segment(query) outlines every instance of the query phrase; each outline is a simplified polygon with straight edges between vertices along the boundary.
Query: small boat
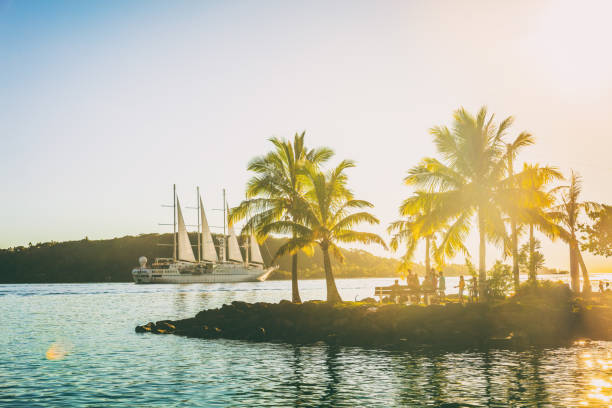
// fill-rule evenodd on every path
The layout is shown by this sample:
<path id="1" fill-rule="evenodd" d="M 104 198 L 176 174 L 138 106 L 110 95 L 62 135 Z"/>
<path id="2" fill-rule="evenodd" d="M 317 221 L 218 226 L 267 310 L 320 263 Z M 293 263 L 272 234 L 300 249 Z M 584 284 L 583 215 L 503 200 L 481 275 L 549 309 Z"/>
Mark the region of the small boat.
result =
<path id="1" fill-rule="evenodd" d="M 174 195 L 173 202 L 174 217 L 173 254 L 172 258 L 156 258 L 150 266 L 147 259 L 144 255 L 139 258 L 139 266 L 132 270 L 133 281 L 138 284 L 151 283 L 223 283 L 264 281 L 278 266 L 265 268 L 259 245 L 253 234 L 244 237 L 246 259 L 243 258 L 238 239 L 232 226 L 228 226 L 226 231 L 227 217 L 227 204 L 225 200 L 225 190 L 223 191 L 224 213 L 223 235 L 215 241 L 209 227 L 198 188 L 198 231 L 197 258 L 194 253 L 189 237 L 179 201 L 174 186 L 173 191 Z"/>

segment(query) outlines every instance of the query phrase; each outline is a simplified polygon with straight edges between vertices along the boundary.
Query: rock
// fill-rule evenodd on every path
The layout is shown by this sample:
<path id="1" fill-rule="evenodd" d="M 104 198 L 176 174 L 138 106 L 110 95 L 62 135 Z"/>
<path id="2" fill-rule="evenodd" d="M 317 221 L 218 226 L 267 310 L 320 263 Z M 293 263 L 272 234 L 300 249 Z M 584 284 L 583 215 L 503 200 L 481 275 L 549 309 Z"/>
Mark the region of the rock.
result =
<path id="1" fill-rule="evenodd" d="M 147 332 L 151 332 L 154 328 L 155 330 L 155 323 L 151 322 L 150 322 L 145 325 L 140 326 L 136 326 L 135 331 L 135 332 L 140 333 Z"/>
<path id="2" fill-rule="evenodd" d="M 233 301 L 231 304 L 235 310 L 244 311 L 250 308 L 250 304 L 247 303 L 242 301 Z"/>
<path id="3" fill-rule="evenodd" d="M 280 341 L 298 344 L 310 344 L 320 341 L 330 344 L 404 348 L 425 345 L 441 347 L 516 347 L 564 344 L 569 340 L 581 337 L 588 337 L 598 340 L 612 340 L 612 305 L 586 305 L 575 299 L 570 304 L 563 288 L 552 291 L 542 299 L 527 293 L 517 298 L 483 304 L 412 305 L 390 304 L 381 306 L 359 302 L 345 302 L 333 305 L 320 301 L 311 301 L 300 304 L 284 301 L 274 304 L 260 302 L 253 304 L 237 301 L 217 309 L 203 310 L 193 318 L 176 321 L 164 320 L 135 327 L 137 333 L 175 334 L 210 339 L 222 338 L 261 341 Z"/>
<path id="4" fill-rule="evenodd" d="M 255 341 L 262 341 L 266 339 L 266 332 L 265 328 L 261 327 L 257 327 L 253 332 L 251 336 L 249 336 L 249 339 Z"/>

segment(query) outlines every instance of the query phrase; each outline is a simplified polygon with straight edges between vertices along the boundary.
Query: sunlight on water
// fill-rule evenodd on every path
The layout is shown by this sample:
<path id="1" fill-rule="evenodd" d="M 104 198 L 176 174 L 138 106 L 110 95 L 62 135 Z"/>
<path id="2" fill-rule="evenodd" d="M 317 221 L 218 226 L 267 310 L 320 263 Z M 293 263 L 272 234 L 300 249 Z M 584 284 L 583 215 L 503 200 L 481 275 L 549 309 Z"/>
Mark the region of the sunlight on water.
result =
<path id="1" fill-rule="evenodd" d="M 594 357 L 592 353 L 585 353 L 581 355 L 585 366 L 590 371 L 586 373 L 591 378 L 585 388 L 585 399 L 579 403 L 583 406 L 612 406 L 607 404 L 612 403 L 612 380 L 610 367 L 612 363 L 610 350 L 604 354 Z"/>

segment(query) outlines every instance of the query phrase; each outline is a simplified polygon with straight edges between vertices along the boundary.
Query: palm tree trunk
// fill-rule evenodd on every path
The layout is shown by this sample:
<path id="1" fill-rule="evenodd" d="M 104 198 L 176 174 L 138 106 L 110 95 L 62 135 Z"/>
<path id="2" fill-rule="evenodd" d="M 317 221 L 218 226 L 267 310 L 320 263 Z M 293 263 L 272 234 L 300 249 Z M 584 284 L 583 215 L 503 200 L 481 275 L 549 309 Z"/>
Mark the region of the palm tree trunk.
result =
<path id="1" fill-rule="evenodd" d="M 536 281 L 535 249 L 535 245 L 534 230 L 533 224 L 529 224 L 529 228 L 529 279 L 532 283 Z"/>
<path id="2" fill-rule="evenodd" d="M 299 292 L 298 281 L 298 252 L 292 255 L 292 268 L 291 272 L 292 286 L 292 303 L 301 303 L 301 300 Z M 296 236 L 295 230 L 292 234 L 292 239 L 295 240 Z M 292 215 L 292 221 L 296 221 L 295 215 Z"/>
<path id="3" fill-rule="evenodd" d="M 482 209 L 479 208 L 478 219 L 479 217 L 479 237 L 480 241 L 479 250 L 479 296 L 481 300 L 486 300 L 488 296 L 487 289 L 486 262 L 486 240 L 484 223 L 484 219 L 482 213 Z"/>
<path id="4" fill-rule="evenodd" d="M 333 274 L 328 250 L 328 246 L 322 246 L 325 274 L 326 282 L 327 298 L 327 302 L 334 304 L 342 301 L 336 286 L 335 281 Z"/>
<path id="5" fill-rule="evenodd" d="M 513 267 L 514 289 L 516 293 L 519 289 L 520 281 L 519 263 L 518 242 L 518 234 L 516 222 L 513 217 L 511 222 L 512 238 L 512 243 L 511 241 L 512 249 Z"/>
<path id="6" fill-rule="evenodd" d="M 292 303 L 301 303 L 301 300 L 299 292 L 298 283 L 297 266 L 298 268 L 298 254 L 296 253 L 292 255 L 292 268 L 291 272 L 292 282 Z"/>
<path id="7" fill-rule="evenodd" d="M 425 260 L 426 276 L 428 277 L 430 274 L 430 237 L 428 236 L 426 237 L 425 256 Z"/>
<path id="8" fill-rule="evenodd" d="M 573 240 L 569 242 L 570 252 L 570 269 L 571 289 L 576 293 L 580 293 L 580 285 L 579 272 L 578 268 L 579 262 L 577 256 L 576 251 L 573 244 Z"/>
<path id="9" fill-rule="evenodd" d="M 579 262 L 580 268 L 582 270 L 583 280 L 582 293 L 586 295 L 589 295 L 592 291 L 591 284 L 588 273 L 587 269 L 577 243 L 576 244 L 576 249 L 575 247 L 576 257 L 577 257 Z"/>
<path id="10" fill-rule="evenodd" d="M 518 248 L 518 236 L 517 225 L 515 217 L 511 215 L 511 241 L 512 249 L 511 247 L 513 262 L 513 271 L 514 289 L 516 293 L 519 289 L 520 281 L 519 259 Z M 512 188 L 515 189 L 516 185 L 514 178 L 513 159 L 513 154 L 508 154 L 508 167 L 510 179 L 512 183 Z"/>

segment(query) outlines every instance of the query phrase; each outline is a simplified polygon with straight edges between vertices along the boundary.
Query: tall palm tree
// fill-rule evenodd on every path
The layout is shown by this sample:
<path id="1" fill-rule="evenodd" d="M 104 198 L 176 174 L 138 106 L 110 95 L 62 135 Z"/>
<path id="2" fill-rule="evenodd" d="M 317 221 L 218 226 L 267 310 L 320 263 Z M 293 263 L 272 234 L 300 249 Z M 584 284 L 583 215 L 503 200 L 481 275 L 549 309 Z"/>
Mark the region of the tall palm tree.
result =
<path id="1" fill-rule="evenodd" d="M 399 214 L 405 218 L 392 222 L 386 231 L 393 234 L 390 244 L 391 249 L 397 250 L 400 243 L 405 243 L 406 249 L 406 253 L 402 256 L 403 264 L 410 263 L 419 240 L 424 239 L 425 243 L 425 265 L 426 275 L 429 275 L 431 268 L 431 251 L 436 248 L 435 243 L 435 233 L 444 227 L 441 226 L 428 225 L 429 230 L 421 230 L 422 223 L 417 222 L 420 217 L 424 217 L 431 212 L 431 201 L 427 201 L 428 193 L 421 191 L 417 191 L 414 195 L 406 199 L 399 208 Z"/>
<path id="2" fill-rule="evenodd" d="M 600 205 L 593 202 L 580 202 L 579 198 L 582 188 L 582 184 L 581 177 L 572 170 L 570 182 L 569 186 L 564 186 L 560 195 L 560 204 L 555 207 L 551 216 L 558 221 L 557 225 L 559 229 L 561 239 L 569 245 L 570 268 L 571 286 L 573 291 L 580 292 L 580 286 L 579 269 L 582 269 L 583 281 L 583 293 L 591 293 L 591 286 L 588 272 L 580 251 L 578 239 L 576 235 L 579 229 L 578 220 L 582 212 L 586 212 L 599 209 Z"/>
<path id="3" fill-rule="evenodd" d="M 333 157 L 333 151 L 325 147 L 309 149 L 304 144 L 305 132 L 294 135 L 293 142 L 287 140 L 274 137 L 268 140 L 274 145 L 273 150 L 262 156 L 256 157 L 249 162 L 248 169 L 256 174 L 248 181 L 246 192 L 246 198 L 239 206 L 232 209 L 229 218 L 231 223 L 247 218 L 244 228 L 246 232 L 255 232 L 260 241 L 265 240 L 269 234 L 264 232 L 264 227 L 279 220 L 289 220 L 297 222 L 304 202 L 303 195 L 306 191 L 302 172 L 307 163 L 316 167 Z M 298 285 L 298 252 L 300 248 L 294 247 L 290 253 L 292 257 L 292 302 L 301 303 Z M 279 256 L 278 252 L 275 257 Z"/>
<path id="4" fill-rule="evenodd" d="M 421 217 L 417 222 L 422 230 L 427 230 L 437 224 L 449 223 L 438 249 L 445 256 L 454 256 L 457 251 L 468 253 L 464 243 L 471 227 L 472 219 L 476 219 L 479 235 L 479 276 L 480 292 L 486 296 L 486 241 L 490 240 L 496 243 L 505 242 L 506 230 L 496 198 L 498 188 L 505 171 L 503 136 L 513 121 L 512 117 L 505 118 L 499 125 L 495 124 L 493 115 L 487 117 L 487 110 L 483 106 L 475 117 L 462 108 L 454 112 L 452 130 L 444 126 L 432 128 L 430 132 L 433 136 L 438 151 L 442 157 L 442 161 L 432 158 L 426 158 L 418 165 L 410 170 L 405 182 L 427 191 L 427 199 L 432 201 L 432 210 L 427 217 Z"/>
<path id="5" fill-rule="evenodd" d="M 278 250 L 288 252 L 298 247 L 305 247 L 316 244 L 321 248 L 325 272 L 327 296 L 327 301 L 331 303 L 341 302 L 341 298 L 335 284 L 330 257 L 330 251 L 333 256 L 342 262 L 344 257 L 337 243 L 346 243 L 379 244 L 386 248 L 385 241 L 378 235 L 373 233 L 353 231 L 353 227 L 359 223 L 378 224 L 379 220 L 367 211 L 352 212 L 358 209 L 370 208 L 374 206 L 367 201 L 355 199 L 352 193 L 347 187 L 347 177 L 344 171 L 349 168 L 354 167 L 354 162 L 345 159 L 338 166 L 324 174 L 313 166 L 306 165 L 304 174 L 308 180 L 309 188 L 304 197 L 303 211 L 298 222 L 287 220 L 280 220 L 269 224 L 262 229 L 264 233 L 278 232 L 285 233 L 290 232 L 294 234 L 295 238 Z"/>
<path id="6" fill-rule="evenodd" d="M 515 191 L 519 189 L 515 178 L 514 169 L 514 162 L 518 154 L 521 149 L 534 143 L 534 139 L 532 135 L 523 131 L 514 141 L 505 145 L 506 149 L 505 158 L 508 183 L 509 189 Z M 515 291 L 518 289 L 520 281 L 519 258 L 518 239 L 519 235 L 518 230 L 518 221 L 517 223 L 518 214 L 514 211 L 509 211 L 508 214 L 510 222 L 510 241 L 513 264 L 513 269 L 514 287 Z"/>

